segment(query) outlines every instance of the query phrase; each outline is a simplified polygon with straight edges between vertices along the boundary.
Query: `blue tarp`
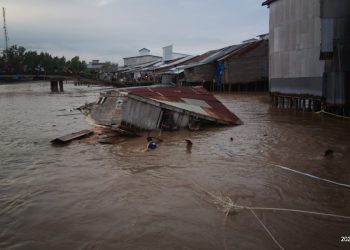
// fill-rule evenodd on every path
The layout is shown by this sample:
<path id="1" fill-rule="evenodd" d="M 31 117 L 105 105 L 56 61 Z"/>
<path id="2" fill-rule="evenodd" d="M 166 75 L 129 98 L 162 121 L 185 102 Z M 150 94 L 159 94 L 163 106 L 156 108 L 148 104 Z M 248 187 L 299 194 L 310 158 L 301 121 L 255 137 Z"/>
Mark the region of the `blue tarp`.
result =
<path id="1" fill-rule="evenodd" d="M 223 73 L 224 73 L 224 63 L 222 62 L 217 62 L 216 65 L 216 77 L 215 77 L 216 82 L 216 86 L 219 90 L 221 87 L 222 81 L 221 81 Z"/>

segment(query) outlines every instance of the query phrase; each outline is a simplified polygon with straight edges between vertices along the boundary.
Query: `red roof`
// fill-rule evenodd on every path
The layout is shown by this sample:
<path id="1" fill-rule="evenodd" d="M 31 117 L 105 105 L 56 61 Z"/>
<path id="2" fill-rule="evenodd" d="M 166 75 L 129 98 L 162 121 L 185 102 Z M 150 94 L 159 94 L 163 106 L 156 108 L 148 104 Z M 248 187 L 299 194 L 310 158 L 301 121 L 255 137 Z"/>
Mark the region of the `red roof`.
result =
<path id="1" fill-rule="evenodd" d="M 219 120 L 221 120 L 227 123 L 236 124 L 240 124 L 242 123 L 238 117 L 229 110 L 218 100 L 208 91 L 201 87 L 157 87 L 153 88 L 138 88 L 130 90 L 129 93 L 130 94 L 145 98 L 148 98 L 162 102 L 167 102 L 170 106 L 172 102 L 175 105 L 181 103 L 189 105 L 196 106 L 197 109 L 199 107 L 204 111 L 200 114 Z M 189 111 L 195 112 L 196 109 L 190 109 Z M 194 101 L 199 99 L 199 102 Z"/>

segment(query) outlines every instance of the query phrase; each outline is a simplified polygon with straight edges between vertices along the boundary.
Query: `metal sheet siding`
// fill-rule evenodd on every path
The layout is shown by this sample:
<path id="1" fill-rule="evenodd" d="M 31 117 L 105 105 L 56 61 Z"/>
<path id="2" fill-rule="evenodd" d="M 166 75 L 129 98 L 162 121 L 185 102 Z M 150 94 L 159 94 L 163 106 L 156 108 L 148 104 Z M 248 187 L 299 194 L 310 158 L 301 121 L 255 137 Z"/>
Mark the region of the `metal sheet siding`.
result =
<path id="1" fill-rule="evenodd" d="M 272 93 L 278 93 L 292 95 L 311 96 L 315 96 L 320 97 L 323 93 L 323 77 L 306 77 L 304 78 L 276 78 L 270 79 L 270 88 Z"/>
<path id="2" fill-rule="evenodd" d="M 315 95 L 322 94 L 322 84 L 320 85 L 318 80 L 315 82 L 310 82 L 308 86 L 304 86 L 304 81 L 300 84 L 295 83 L 295 79 L 309 79 L 309 80 L 322 78 L 324 71 L 325 62 L 320 60 L 321 42 L 320 0 L 282 0 L 274 2 L 270 5 L 270 49 L 269 53 L 270 63 L 269 67 L 270 85 L 271 92 L 290 91 L 297 93 Z M 293 79 L 293 81 L 282 81 L 278 84 L 276 79 Z M 286 87 L 281 85 L 286 83 Z"/>
<path id="3" fill-rule="evenodd" d="M 327 74 L 326 79 L 325 95 L 327 104 L 334 105 L 342 105 L 346 103 L 346 92 L 345 94 L 346 86 L 345 88 L 346 80 L 345 73 L 341 72 L 331 72 Z"/>
<path id="4" fill-rule="evenodd" d="M 321 52 L 325 52 L 325 53 L 329 52 L 333 52 L 333 47 L 334 29 L 334 20 L 330 18 L 324 19 L 326 18 L 322 19 L 322 30 L 321 35 L 322 33 L 321 48 Z"/>
<path id="5" fill-rule="evenodd" d="M 122 121 L 144 130 L 152 130 L 157 129 L 159 118 L 161 113 L 161 109 L 159 107 L 128 98 L 128 100 L 124 103 L 122 117 Z"/>
<path id="6" fill-rule="evenodd" d="M 188 126 L 190 118 L 188 115 L 177 113 L 175 113 L 174 116 L 174 118 L 176 125 L 180 127 L 180 128 L 184 128 Z"/>

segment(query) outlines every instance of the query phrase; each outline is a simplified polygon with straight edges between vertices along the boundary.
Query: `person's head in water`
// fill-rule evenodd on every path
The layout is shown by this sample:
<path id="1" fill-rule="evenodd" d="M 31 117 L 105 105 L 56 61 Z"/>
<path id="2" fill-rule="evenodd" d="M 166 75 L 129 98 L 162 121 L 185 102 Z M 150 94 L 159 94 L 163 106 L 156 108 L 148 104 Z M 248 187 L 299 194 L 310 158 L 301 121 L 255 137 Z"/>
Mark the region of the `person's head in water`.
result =
<path id="1" fill-rule="evenodd" d="M 191 140 L 187 139 L 185 139 L 186 143 L 186 147 L 187 153 L 191 153 L 192 146 L 193 144 Z"/>
<path id="2" fill-rule="evenodd" d="M 325 157 L 328 158 L 333 158 L 333 153 L 335 152 L 331 149 L 327 149 L 324 154 Z"/>
<path id="3" fill-rule="evenodd" d="M 156 149 L 157 148 L 157 144 L 153 141 L 152 137 L 147 137 L 148 144 L 147 147 L 149 149 Z"/>

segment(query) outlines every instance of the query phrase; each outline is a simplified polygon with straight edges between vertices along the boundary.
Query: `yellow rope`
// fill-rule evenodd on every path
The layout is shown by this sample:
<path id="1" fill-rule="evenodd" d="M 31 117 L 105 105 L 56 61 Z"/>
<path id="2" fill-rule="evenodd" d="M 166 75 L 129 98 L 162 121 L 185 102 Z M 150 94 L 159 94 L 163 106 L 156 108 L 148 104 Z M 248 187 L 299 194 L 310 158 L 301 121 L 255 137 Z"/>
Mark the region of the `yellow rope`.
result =
<path id="1" fill-rule="evenodd" d="M 337 117 L 339 118 L 348 119 L 350 120 L 350 117 L 343 116 L 328 112 L 327 112 L 323 110 L 322 110 L 318 112 L 315 112 L 315 114 L 325 114 Z"/>

